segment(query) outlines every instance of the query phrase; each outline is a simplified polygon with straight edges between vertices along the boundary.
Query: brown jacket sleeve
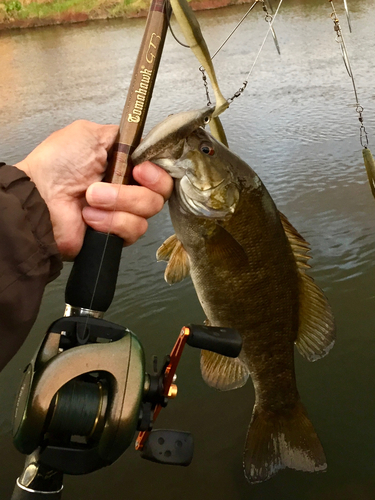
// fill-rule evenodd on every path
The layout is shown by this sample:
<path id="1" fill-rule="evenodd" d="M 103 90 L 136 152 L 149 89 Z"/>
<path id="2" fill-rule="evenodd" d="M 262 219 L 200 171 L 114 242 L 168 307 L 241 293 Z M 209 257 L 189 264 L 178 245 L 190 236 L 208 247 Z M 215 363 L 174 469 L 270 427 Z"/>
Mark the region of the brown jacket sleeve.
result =
<path id="1" fill-rule="evenodd" d="M 37 317 L 42 297 L 46 284 L 58 276 L 62 267 L 61 257 L 54 239 L 48 209 L 36 188 L 24 172 L 14 167 L 0 164 L 0 370 L 6 365 L 23 343 Z"/>

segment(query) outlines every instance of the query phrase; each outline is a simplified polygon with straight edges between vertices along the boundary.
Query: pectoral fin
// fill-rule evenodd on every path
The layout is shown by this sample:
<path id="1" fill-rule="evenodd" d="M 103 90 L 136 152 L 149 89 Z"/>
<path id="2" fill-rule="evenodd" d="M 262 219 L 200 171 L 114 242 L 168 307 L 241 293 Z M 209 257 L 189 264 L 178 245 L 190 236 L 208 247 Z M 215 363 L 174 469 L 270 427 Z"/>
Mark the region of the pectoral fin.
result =
<path id="1" fill-rule="evenodd" d="M 205 244 L 207 253 L 212 263 L 219 266 L 225 261 L 227 267 L 232 263 L 238 273 L 242 265 L 243 266 L 248 266 L 248 257 L 244 249 L 238 241 L 223 227 L 217 224 L 216 224 L 214 229 L 212 235 L 208 236 Z"/>
<path id="2" fill-rule="evenodd" d="M 183 280 L 190 272 L 190 263 L 188 255 L 180 241 L 178 240 L 176 235 L 172 235 L 164 242 L 158 250 L 156 255 L 158 261 L 163 260 L 168 261 L 164 276 L 166 282 L 171 285 Z"/>
<path id="3" fill-rule="evenodd" d="M 279 212 L 280 218 L 294 254 L 296 261 L 300 279 L 299 316 L 299 326 L 297 338 L 295 342 L 296 346 L 301 354 L 310 361 L 315 361 L 326 355 L 334 345 L 335 337 L 335 331 L 333 315 L 327 300 L 322 291 L 315 283 L 313 279 L 306 274 L 306 269 L 310 267 L 307 261 L 311 258 L 306 254 L 310 251 L 310 246 L 290 223 L 286 217 Z"/>
<path id="4" fill-rule="evenodd" d="M 169 261 L 170 257 L 178 242 L 177 236 L 174 234 L 169 237 L 164 242 L 158 249 L 156 253 L 156 257 L 158 262 L 161 261 Z"/>

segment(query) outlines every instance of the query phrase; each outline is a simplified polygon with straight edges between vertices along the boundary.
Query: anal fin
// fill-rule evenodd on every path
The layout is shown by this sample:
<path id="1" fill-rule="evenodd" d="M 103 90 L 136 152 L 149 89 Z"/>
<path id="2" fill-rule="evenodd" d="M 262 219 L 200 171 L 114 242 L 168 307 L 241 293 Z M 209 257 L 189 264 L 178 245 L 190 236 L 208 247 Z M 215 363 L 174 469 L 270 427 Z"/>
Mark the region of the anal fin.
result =
<path id="1" fill-rule="evenodd" d="M 249 370 L 244 362 L 239 358 L 231 358 L 205 350 L 201 350 L 201 360 L 200 365 L 203 379 L 208 385 L 222 391 L 232 390 L 243 386 L 246 382 L 249 376 Z"/>

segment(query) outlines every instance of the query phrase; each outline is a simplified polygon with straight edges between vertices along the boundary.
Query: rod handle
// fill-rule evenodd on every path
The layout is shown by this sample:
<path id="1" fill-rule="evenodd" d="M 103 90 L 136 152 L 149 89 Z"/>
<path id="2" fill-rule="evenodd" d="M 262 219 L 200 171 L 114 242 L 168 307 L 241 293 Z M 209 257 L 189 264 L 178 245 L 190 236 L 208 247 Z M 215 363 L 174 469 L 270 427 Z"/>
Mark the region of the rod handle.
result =
<path id="1" fill-rule="evenodd" d="M 80 252 L 76 258 L 67 283 L 65 293 L 65 299 L 66 303 L 73 307 L 81 308 L 104 312 L 109 308 L 114 296 L 123 245 L 123 240 L 119 237 L 115 235 L 98 232 L 88 226 L 85 236 L 82 248 Z"/>

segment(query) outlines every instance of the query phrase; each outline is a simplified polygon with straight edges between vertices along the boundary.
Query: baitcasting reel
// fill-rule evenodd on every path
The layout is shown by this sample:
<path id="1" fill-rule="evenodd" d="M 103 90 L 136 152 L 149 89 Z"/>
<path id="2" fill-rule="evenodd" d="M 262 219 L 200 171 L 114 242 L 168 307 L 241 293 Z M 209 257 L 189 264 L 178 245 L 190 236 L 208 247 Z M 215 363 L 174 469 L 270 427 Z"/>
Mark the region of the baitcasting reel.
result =
<path id="1" fill-rule="evenodd" d="M 153 424 L 161 409 L 167 405 L 168 400 L 176 396 L 175 373 L 185 344 L 232 357 L 237 357 L 241 349 L 241 338 L 237 331 L 225 328 L 191 325 L 183 328 L 172 351 L 158 371 L 154 359 L 154 374 L 146 374 L 143 348 L 136 336 L 129 329 L 99 318 L 70 316 L 61 318 L 52 324 L 34 360 L 26 367 L 16 406 L 13 432 L 15 446 L 20 452 L 28 455 L 24 471 L 18 481 L 11 500 L 47 498 L 53 500 L 61 498 L 63 474 L 86 474 L 111 464 L 129 447 L 137 430 L 140 432 L 136 441 L 136 449 L 140 451 L 143 458 L 160 463 L 185 466 L 191 463 L 193 451 L 193 437 L 187 432 L 167 430 L 152 430 Z"/>

